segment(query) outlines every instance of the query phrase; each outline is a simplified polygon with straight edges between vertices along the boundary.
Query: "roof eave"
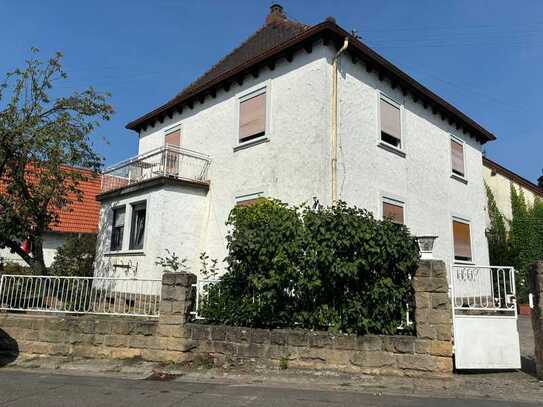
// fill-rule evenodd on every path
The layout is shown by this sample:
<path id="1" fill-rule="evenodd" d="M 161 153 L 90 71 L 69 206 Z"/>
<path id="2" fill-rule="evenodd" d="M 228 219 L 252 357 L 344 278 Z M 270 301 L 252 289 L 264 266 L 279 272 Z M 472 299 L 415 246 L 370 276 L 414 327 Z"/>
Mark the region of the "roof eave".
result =
<path id="1" fill-rule="evenodd" d="M 330 34 L 337 37 L 333 39 L 340 47 L 344 37 L 349 37 L 349 52 L 356 50 L 359 57 L 369 66 L 373 67 L 405 90 L 412 92 L 414 100 L 420 100 L 424 103 L 434 106 L 435 111 L 440 113 L 443 118 L 448 117 L 451 123 L 456 122 L 457 127 L 462 128 L 472 133 L 475 138 L 482 144 L 496 139 L 495 135 L 490 132 L 456 108 L 424 86 L 367 46 L 335 23 L 327 20 L 310 28 L 302 33 L 262 54 L 248 62 L 237 67 L 221 75 L 215 79 L 197 88 L 181 98 L 177 97 L 148 113 L 127 124 L 125 128 L 137 131 L 149 121 L 154 120 L 158 117 L 163 117 L 168 111 L 194 99 L 202 93 L 219 86 L 223 82 L 231 79 L 250 70 L 271 58 L 278 58 L 284 53 L 300 47 L 305 43 L 315 37 Z"/>
<path id="2" fill-rule="evenodd" d="M 543 188 L 541 188 L 536 184 L 527 179 L 512 171 L 492 160 L 488 158 L 483 156 L 483 165 L 509 179 L 514 181 L 518 184 L 523 186 L 527 189 L 531 191 L 535 194 L 543 198 Z"/>

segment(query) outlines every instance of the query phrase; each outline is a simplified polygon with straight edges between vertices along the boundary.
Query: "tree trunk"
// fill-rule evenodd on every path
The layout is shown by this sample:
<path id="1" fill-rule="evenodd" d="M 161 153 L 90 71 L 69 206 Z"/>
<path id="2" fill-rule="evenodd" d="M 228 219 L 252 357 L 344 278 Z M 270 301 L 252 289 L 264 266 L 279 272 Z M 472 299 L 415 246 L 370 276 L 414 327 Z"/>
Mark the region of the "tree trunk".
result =
<path id="1" fill-rule="evenodd" d="M 46 268 L 43 256 L 43 243 L 41 238 L 37 239 L 31 239 L 31 250 L 32 256 L 27 253 L 20 247 L 20 243 L 13 241 L 7 241 L 7 247 L 13 252 L 20 256 L 23 260 L 32 270 L 32 274 L 37 275 L 47 275 L 47 268 Z"/>
<path id="2" fill-rule="evenodd" d="M 47 269 L 45 265 L 43 251 L 43 241 L 40 235 L 39 237 L 31 239 L 31 249 L 33 261 L 32 264 L 29 264 L 32 270 L 34 275 L 47 275 L 48 273 Z"/>

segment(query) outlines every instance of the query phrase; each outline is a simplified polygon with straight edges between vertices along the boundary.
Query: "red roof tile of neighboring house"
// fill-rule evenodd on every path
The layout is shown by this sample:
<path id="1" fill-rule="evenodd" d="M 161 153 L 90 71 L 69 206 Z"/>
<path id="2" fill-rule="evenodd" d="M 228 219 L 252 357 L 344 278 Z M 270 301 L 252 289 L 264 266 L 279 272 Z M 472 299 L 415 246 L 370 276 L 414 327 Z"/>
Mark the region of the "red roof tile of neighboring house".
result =
<path id="1" fill-rule="evenodd" d="M 65 233 L 97 233 L 99 219 L 100 203 L 96 200 L 96 196 L 101 192 L 101 176 L 93 175 L 91 171 L 82 169 L 73 169 L 81 172 L 87 176 L 88 180 L 79 182 L 79 188 L 82 193 L 82 201 L 77 201 L 74 196 L 69 198 L 73 201 L 60 212 L 58 221 L 55 225 L 51 225 L 50 230 L 54 232 Z M 0 193 L 5 192 L 5 186 L 0 183 Z"/>

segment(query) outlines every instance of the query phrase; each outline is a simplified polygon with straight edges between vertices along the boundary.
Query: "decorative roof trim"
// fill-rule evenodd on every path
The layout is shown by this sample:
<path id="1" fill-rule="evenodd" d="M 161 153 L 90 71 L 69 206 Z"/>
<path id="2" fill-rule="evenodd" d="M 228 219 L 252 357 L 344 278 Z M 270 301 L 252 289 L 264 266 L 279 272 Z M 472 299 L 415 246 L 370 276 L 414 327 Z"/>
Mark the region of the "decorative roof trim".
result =
<path id="1" fill-rule="evenodd" d="M 292 53 L 318 39 L 322 38 L 326 41 L 332 40 L 334 45 L 341 46 L 345 37 L 349 37 L 349 46 L 348 50 L 354 58 L 358 58 L 365 63 L 368 71 L 374 70 L 378 72 L 380 79 L 389 78 L 393 87 L 399 86 L 405 94 L 411 93 L 415 102 L 419 100 L 425 105 L 431 105 L 434 113 L 441 115 L 443 119 L 470 133 L 482 144 L 497 139 L 494 135 L 456 108 L 434 93 L 404 72 L 332 21 L 328 20 L 311 27 L 298 35 L 223 74 L 213 80 L 194 89 L 189 93 L 182 97 L 177 96 L 165 104 L 127 124 L 125 128 L 137 131 L 151 122 L 156 120 L 163 121 L 166 115 L 172 116 L 175 110 L 182 111 L 183 105 L 191 105 L 196 100 L 214 92 L 219 86 L 233 81 L 236 76 L 245 75 L 251 72 L 251 70 L 263 65 L 270 60 L 275 60 L 283 56 L 292 58 Z"/>
<path id="2" fill-rule="evenodd" d="M 519 175 L 495 162 L 483 156 L 483 165 L 488 168 L 497 173 L 524 187 L 542 198 L 543 198 L 543 189 L 536 184 Z"/>

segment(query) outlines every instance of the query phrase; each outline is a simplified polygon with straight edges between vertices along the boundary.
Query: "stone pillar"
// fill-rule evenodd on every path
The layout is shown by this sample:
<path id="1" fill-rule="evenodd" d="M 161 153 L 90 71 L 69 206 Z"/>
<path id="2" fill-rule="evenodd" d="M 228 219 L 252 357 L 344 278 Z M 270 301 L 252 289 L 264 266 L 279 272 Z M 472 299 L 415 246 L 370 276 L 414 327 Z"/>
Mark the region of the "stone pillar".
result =
<path id="1" fill-rule="evenodd" d="M 451 343 L 452 337 L 452 308 L 449 296 L 449 288 L 447 276 L 447 270 L 444 262 L 440 260 L 420 260 L 418 268 L 413 279 L 413 283 L 415 294 L 415 301 L 416 309 L 415 313 L 416 331 L 416 337 L 424 339 L 429 339 L 437 341 L 442 341 Z"/>
<path id="2" fill-rule="evenodd" d="M 192 309 L 193 295 L 194 291 L 192 285 L 196 283 L 196 275 L 188 273 L 164 273 L 162 279 L 162 285 L 159 324 L 159 329 L 162 336 L 173 336 L 173 330 L 183 330 L 184 325 L 189 321 L 190 313 Z"/>
<path id="3" fill-rule="evenodd" d="M 534 333 L 536 370 L 538 378 L 543 380 L 543 261 L 538 261 L 530 267 L 528 280 L 529 286 L 529 290 L 533 295 L 534 308 L 531 311 L 531 315 L 532 325 Z"/>

